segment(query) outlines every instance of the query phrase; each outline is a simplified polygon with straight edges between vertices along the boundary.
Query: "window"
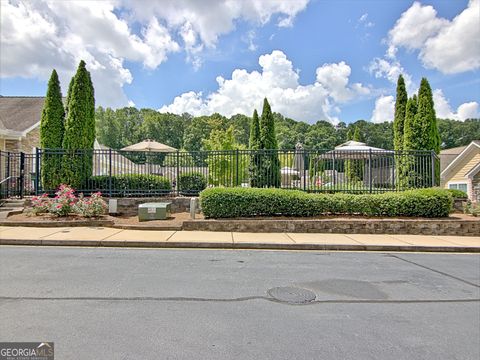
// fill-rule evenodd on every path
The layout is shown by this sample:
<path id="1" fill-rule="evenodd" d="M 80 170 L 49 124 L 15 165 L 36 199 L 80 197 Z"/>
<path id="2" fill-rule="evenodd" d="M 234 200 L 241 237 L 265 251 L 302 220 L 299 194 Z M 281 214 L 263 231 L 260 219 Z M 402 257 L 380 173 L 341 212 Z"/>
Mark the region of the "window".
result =
<path id="1" fill-rule="evenodd" d="M 460 190 L 466 193 L 467 193 L 467 184 L 465 183 L 455 183 L 453 184 L 449 184 L 449 189 L 455 189 Z"/>

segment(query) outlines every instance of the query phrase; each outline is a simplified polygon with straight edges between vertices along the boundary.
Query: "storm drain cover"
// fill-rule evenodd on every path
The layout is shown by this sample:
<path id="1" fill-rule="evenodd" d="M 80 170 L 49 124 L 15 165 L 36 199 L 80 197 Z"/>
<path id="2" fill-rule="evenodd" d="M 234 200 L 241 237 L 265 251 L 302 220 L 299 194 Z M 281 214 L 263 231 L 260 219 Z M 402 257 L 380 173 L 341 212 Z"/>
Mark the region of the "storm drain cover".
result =
<path id="1" fill-rule="evenodd" d="M 268 290 L 267 292 L 271 297 L 281 302 L 293 304 L 305 304 L 313 301 L 316 297 L 315 293 L 309 290 L 301 288 L 293 287 L 276 287 Z"/>

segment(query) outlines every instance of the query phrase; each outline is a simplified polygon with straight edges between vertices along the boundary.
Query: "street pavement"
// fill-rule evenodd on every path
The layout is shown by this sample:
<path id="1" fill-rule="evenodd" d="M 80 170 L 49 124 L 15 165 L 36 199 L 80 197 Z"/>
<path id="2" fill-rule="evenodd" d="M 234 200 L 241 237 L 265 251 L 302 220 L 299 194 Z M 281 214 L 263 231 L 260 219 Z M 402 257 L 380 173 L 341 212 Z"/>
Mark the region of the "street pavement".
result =
<path id="1" fill-rule="evenodd" d="M 371 253 L 308 251 L 217 250 L 36 247 L 0 246 L 0 341 L 54 341 L 56 359 L 401 359 L 480 359 L 480 256 L 473 254 Z M 298 288 L 315 295 L 315 300 L 300 305 L 271 297 L 277 287 Z"/>

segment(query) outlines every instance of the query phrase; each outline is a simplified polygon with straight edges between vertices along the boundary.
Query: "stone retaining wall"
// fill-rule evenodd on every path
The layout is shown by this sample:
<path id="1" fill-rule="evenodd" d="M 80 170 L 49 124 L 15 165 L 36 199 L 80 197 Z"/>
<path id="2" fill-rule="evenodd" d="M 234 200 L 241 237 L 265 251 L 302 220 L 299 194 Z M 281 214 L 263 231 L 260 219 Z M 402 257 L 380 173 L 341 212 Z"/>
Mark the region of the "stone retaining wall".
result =
<path id="1" fill-rule="evenodd" d="M 188 220 L 183 223 L 183 230 L 224 231 L 247 232 L 287 232 L 310 233 L 333 233 L 356 234 L 403 234 L 436 235 L 480 236 L 480 221 L 476 220 L 427 219 L 356 219 L 340 220 L 326 219 L 304 220 L 248 220 L 229 219 L 227 220 Z"/>

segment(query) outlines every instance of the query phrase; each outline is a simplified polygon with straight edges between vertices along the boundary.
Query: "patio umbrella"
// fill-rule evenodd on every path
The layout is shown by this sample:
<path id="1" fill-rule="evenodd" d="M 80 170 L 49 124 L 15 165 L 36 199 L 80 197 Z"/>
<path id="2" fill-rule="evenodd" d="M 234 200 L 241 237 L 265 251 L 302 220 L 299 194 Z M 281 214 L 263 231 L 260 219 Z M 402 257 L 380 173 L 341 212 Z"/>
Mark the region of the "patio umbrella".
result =
<path id="1" fill-rule="evenodd" d="M 303 147 L 301 143 L 297 143 L 295 147 L 295 153 L 293 163 L 293 168 L 300 172 L 300 173 L 304 171 L 305 167 L 304 155 L 304 151 Z"/>
<path id="2" fill-rule="evenodd" d="M 172 152 L 177 151 L 177 149 L 161 143 L 151 140 L 148 139 L 141 142 L 122 148 L 121 150 L 126 151 L 151 152 Z"/>
<path id="3" fill-rule="evenodd" d="M 177 151 L 177 149 L 161 143 L 148 139 L 141 142 L 131 145 L 125 147 L 120 150 L 125 151 L 148 152 L 163 152 L 165 153 Z M 151 164 L 149 164 L 149 172 L 151 172 Z M 147 156 L 147 164 L 148 162 L 148 154 Z"/>

